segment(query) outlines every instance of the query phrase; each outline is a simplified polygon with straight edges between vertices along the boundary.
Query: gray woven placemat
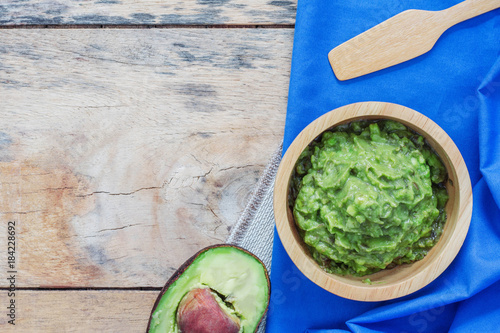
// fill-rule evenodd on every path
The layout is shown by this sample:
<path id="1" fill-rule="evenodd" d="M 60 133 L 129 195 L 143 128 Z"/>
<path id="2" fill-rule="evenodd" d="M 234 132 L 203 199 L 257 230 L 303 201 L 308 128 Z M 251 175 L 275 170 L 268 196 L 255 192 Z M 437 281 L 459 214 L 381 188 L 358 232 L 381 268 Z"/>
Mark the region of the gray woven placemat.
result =
<path id="1" fill-rule="evenodd" d="M 274 181 L 279 164 L 281 160 L 282 150 L 281 145 L 273 154 L 263 174 L 249 203 L 246 207 L 242 215 L 232 230 L 226 241 L 228 243 L 237 245 L 251 252 L 261 259 L 270 274 L 271 268 L 272 249 L 275 223 L 273 209 L 273 195 Z M 257 332 L 261 333 L 265 332 L 265 318 L 264 318 Z"/>

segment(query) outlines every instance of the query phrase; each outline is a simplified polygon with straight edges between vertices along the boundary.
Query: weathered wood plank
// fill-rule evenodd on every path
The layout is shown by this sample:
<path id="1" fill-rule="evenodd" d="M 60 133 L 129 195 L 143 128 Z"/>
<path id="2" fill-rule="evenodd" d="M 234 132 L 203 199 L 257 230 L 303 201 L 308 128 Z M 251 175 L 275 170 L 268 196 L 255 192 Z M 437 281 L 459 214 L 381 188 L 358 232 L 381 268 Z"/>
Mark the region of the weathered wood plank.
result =
<path id="1" fill-rule="evenodd" d="M 155 291 L 124 291 L 120 290 L 108 291 L 85 290 L 73 291 L 45 291 L 17 290 L 15 297 L 16 313 L 15 326 L 8 323 L 9 318 L 4 311 L 0 317 L 0 332 L 29 332 L 80 332 L 84 333 L 93 332 L 146 332 L 150 311 L 159 292 Z M 10 299 L 2 292 L 0 298 L 1 305 L 6 308 Z"/>
<path id="2" fill-rule="evenodd" d="M 284 124 L 293 30 L 284 29 L 239 29 L 85 30 L 4 30 L 0 35 L 0 224 L 0 245 L 5 248 L 6 223 L 9 219 L 17 221 L 19 286 L 77 286 L 112 287 L 162 286 L 174 270 L 193 253 L 207 245 L 223 242 L 242 211 L 268 159 L 281 142 Z M 1 260 L 0 270 L 5 271 L 6 262 Z"/>
<path id="3" fill-rule="evenodd" d="M 76 0 L 72 1 L 56 0 L 8 0 L 0 5 L 0 25 L 16 25 L 79 24 L 193 24 L 197 25 L 224 24 L 294 24 L 297 0 L 186 0 L 165 1 L 153 0 L 140 1 L 134 0 Z"/>

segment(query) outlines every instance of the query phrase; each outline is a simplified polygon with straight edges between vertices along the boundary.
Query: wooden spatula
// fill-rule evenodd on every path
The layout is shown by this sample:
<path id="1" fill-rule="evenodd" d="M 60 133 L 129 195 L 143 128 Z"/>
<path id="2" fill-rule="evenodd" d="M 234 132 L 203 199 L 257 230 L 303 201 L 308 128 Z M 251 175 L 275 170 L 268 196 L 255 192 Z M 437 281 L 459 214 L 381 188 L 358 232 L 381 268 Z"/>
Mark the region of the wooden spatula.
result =
<path id="1" fill-rule="evenodd" d="M 398 64 L 416 57 L 425 53 L 431 49 L 445 30 L 458 23 L 500 7 L 500 0 L 467 0 L 447 9 L 439 11 L 407 10 L 391 18 L 338 46 L 329 52 L 329 60 L 336 77 L 340 80 L 347 80 Z"/>

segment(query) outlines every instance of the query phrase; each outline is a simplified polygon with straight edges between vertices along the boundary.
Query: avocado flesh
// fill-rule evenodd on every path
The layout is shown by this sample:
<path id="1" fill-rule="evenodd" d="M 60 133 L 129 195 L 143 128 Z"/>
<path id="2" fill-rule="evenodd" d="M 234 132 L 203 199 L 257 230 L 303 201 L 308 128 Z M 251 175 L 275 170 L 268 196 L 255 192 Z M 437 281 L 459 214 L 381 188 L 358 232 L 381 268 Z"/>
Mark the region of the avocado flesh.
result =
<path id="1" fill-rule="evenodd" d="M 221 307 L 239 317 L 241 321 L 240 332 L 246 333 L 255 331 L 267 307 L 269 299 L 269 286 L 268 277 L 264 267 L 261 262 L 250 254 L 236 247 L 230 246 L 222 246 L 207 249 L 199 254 L 178 277 L 175 281 L 168 285 L 152 314 L 149 332 L 175 333 L 179 332 L 176 317 L 177 308 L 183 297 L 192 289 L 209 287 L 225 299 L 218 302 Z M 230 309 L 225 303 L 230 303 L 234 310 Z"/>

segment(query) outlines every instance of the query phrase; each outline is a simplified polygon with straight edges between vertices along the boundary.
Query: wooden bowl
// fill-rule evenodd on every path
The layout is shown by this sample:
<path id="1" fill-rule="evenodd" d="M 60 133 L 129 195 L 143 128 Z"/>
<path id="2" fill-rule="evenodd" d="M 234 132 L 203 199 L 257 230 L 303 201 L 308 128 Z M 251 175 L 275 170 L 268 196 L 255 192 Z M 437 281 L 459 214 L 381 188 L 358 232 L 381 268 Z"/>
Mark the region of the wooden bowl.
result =
<path id="1" fill-rule="evenodd" d="M 363 102 L 340 107 L 320 117 L 305 128 L 291 144 L 283 158 L 277 173 L 274 191 L 274 210 L 277 228 L 281 240 L 289 256 L 302 273 L 319 286 L 330 292 L 348 299 L 364 301 L 378 301 L 396 298 L 415 292 L 430 283 L 444 271 L 456 256 L 463 243 L 469 227 L 472 211 L 472 194 L 470 178 L 464 161 L 458 149 L 452 140 L 440 127 L 427 117 L 413 110 L 400 105 L 378 102 Z M 373 274 L 359 277 L 330 274 L 323 270 L 310 255 L 306 246 L 299 234 L 288 202 L 289 184 L 294 167 L 302 151 L 316 138 L 325 131 L 335 126 L 360 119 L 389 119 L 397 121 L 412 129 L 424 137 L 441 158 L 447 170 L 449 179 L 446 186 L 450 197 L 446 206 L 447 218 L 443 232 L 438 242 L 428 253 L 424 259 L 410 264 L 400 265 L 394 268 L 383 270 Z M 371 284 L 363 283 L 366 278 L 370 278 Z"/>

